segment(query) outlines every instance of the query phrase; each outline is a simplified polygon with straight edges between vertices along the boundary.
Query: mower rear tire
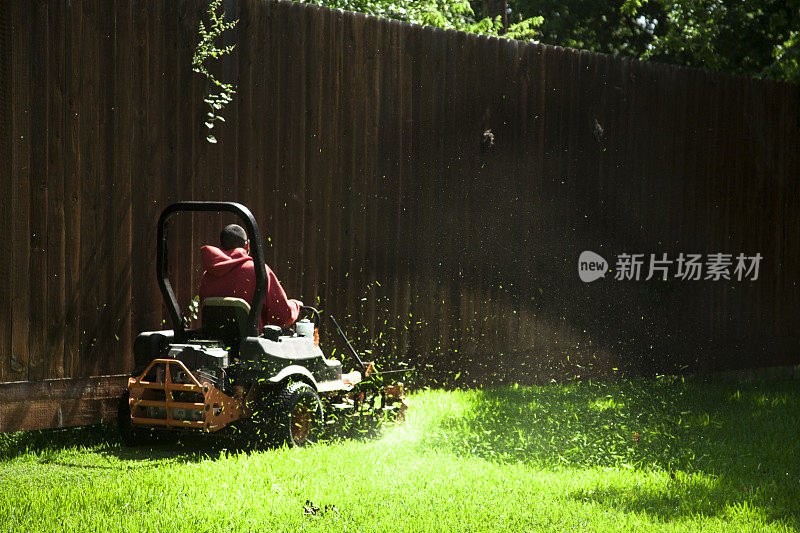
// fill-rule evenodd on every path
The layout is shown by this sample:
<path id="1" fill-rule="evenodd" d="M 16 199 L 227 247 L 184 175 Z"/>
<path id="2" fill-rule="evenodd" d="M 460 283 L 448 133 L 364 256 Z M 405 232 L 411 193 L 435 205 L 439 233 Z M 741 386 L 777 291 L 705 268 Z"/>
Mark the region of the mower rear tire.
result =
<path id="1" fill-rule="evenodd" d="M 277 399 L 277 407 L 274 427 L 277 444 L 295 447 L 312 445 L 317 443 L 324 429 L 324 413 L 322 404 L 318 395 L 312 386 L 304 382 L 292 382 L 279 392 Z"/>

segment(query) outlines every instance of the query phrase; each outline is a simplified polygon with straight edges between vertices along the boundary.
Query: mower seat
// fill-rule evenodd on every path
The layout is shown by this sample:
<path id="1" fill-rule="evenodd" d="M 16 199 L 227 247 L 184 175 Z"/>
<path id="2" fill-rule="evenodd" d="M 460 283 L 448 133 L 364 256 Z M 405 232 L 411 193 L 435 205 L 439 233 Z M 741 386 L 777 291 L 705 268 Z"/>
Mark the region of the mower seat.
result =
<path id="1" fill-rule="evenodd" d="M 204 337 L 223 342 L 224 346 L 237 354 L 241 340 L 246 337 L 250 305 L 243 299 L 231 297 L 209 297 L 204 300 L 201 311 L 201 325 Z"/>

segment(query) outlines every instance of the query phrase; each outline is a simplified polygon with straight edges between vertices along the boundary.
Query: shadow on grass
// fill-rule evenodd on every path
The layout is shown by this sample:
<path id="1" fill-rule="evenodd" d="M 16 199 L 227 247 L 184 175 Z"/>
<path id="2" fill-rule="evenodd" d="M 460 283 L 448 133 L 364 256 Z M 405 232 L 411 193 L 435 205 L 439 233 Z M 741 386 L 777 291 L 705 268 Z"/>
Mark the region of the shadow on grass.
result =
<path id="1" fill-rule="evenodd" d="M 120 441 L 115 427 L 110 425 L 99 425 L 97 426 L 40 430 L 0 434 L 0 460 L 8 460 L 32 452 L 47 454 L 76 447 L 99 448 L 111 445 Z"/>
<path id="2" fill-rule="evenodd" d="M 9 434 L 0 434 L 0 462 L 31 453 L 36 455 L 40 463 L 88 469 L 127 469 L 148 468 L 157 460 L 160 464 L 197 462 L 218 458 L 222 455 L 259 452 L 277 448 L 276 444 L 271 444 L 236 427 L 228 427 L 216 433 L 207 434 L 201 433 L 157 432 L 137 446 L 127 446 L 123 444 L 120 434 L 115 424 L 104 424 L 94 426 L 21 432 Z M 326 434 L 324 442 L 335 442 L 343 440 L 364 441 L 373 440 L 381 434 L 377 427 L 348 425 L 339 429 L 336 434 Z M 113 457 L 124 464 L 110 465 L 88 465 L 64 461 L 61 452 L 77 448 L 82 448 L 109 458 Z"/>
<path id="3" fill-rule="evenodd" d="M 584 383 L 527 388 L 507 388 L 467 392 L 470 407 L 457 415 L 444 416 L 426 434 L 424 445 L 500 462 L 521 462 L 543 468 L 576 468 L 597 467 L 626 468 L 669 472 L 673 480 L 668 486 L 631 488 L 599 487 L 591 493 L 576 492 L 575 499 L 595 501 L 633 511 L 644 511 L 670 519 L 699 514 L 717 516 L 731 506 L 747 504 L 760 509 L 768 521 L 779 520 L 794 528 L 800 526 L 800 444 L 800 382 L 700 383 L 671 379 L 649 381 Z"/>
<path id="4" fill-rule="evenodd" d="M 216 458 L 225 453 L 238 453 L 252 451 L 253 447 L 241 443 L 233 432 L 222 432 L 212 435 L 162 434 L 139 446 L 124 446 L 115 424 L 103 424 L 94 426 L 21 432 L 9 434 L 0 434 L 0 460 L 8 460 L 30 453 L 37 454 L 40 463 L 45 463 L 86 468 L 104 468 L 101 466 L 71 465 L 59 460 L 59 452 L 77 448 L 87 449 L 101 455 L 132 463 L 125 468 L 146 468 L 150 462 L 168 460 L 172 462 L 197 462 L 211 458 Z"/>
<path id="5" fill-rule="evenodd" d="M 644 513 L 664 521 L 701 515 L 712 517 L 722 515 L 732 500 L 721 497 L 715 483 L 706 483 L 699 481 L 689 481 L 674 485 L 654 487 L 643 486 L 623 487 L 614 486 L 578 491 L 570 495 L 574 499 L 585 502 L 595 502 L 607 507 L 626 512 Z"/>

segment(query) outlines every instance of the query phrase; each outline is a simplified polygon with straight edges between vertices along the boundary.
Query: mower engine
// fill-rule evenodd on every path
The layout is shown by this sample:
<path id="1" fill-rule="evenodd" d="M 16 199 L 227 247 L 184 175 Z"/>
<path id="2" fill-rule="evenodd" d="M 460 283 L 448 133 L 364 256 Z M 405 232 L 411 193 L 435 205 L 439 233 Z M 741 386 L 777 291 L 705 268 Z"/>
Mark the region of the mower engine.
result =
<path id="1" fill-rule="evenodd" d="M 172 344 L 169 349 L 168 358 L 178 360 L 184 363 L 201 383 L 208 382 L 220 390 L 224 390 L 225 378 L 225 370 L 229 365 L 228 351 L 215 345 L 199 344 Z M 192 383 L 191 378 L 185 371 L 179 370 L 173 380 L 177 383 Z"/>

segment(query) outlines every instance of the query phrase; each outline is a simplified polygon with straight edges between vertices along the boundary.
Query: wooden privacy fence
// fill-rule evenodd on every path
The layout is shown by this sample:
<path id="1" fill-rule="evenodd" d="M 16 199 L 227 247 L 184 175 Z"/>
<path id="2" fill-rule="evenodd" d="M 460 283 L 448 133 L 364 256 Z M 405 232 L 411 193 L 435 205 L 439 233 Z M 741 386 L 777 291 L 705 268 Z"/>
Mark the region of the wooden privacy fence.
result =
<path id="1" fill-rule="evenodd" d="M 227 38 L 237 46 L 219 76 L 237 83 L 237 96 L 214 131 L 219 144 L 205 143 L 204 81 L 189 69 L 203 0 L 18 0 L 0 12 L 0 167 L 2 171 L 0 223 L 0 382 L 23 382 L 0 386 L 2 429 L 79 423 L 113 415 L 114 396 L 132 364 L 131 345 L 136 331 L 161 328 L 165 314 L 154 276 L 155 224 L 161 209 L 177 199 L 233 200 L 249 205 L 262 227 L 268 260 L 290 294 L 337 316 L 376 358 L 413 361 L 421 369 L 417 381 L 477 383 L 670 372 L 798 363 L 800 239 L 798 87 L 380 20 L 296 3 L 243 0 L 225 6 L 241 22 Z M 763 255 L 758 280 L 655 280 L 579 280 L 578 256 L 591 249 L 613 265 L 622 253 L 678 259 L 680 253 Z M 181 215 L 170 232 L 172 276 L 184 307 L 198 288 L 200 244 L 215 241 L 222 218 Z M 100 405 L 63 399 L 96 398 Z"/>

